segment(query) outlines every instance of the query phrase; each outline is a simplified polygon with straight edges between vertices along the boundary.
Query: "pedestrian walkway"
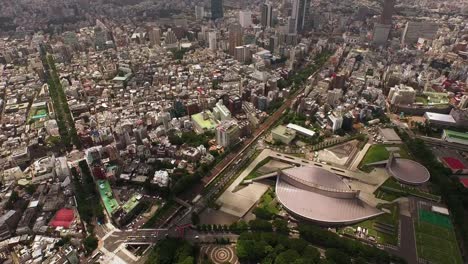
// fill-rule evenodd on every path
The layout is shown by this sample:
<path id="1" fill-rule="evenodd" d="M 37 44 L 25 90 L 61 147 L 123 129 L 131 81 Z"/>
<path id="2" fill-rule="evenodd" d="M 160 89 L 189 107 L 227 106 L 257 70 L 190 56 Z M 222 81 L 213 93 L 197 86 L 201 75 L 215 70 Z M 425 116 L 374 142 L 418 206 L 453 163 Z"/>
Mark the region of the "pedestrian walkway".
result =
<path id="1" fill-rule="evenodd" d="M 372 145 L 370 143 L 366 143 L 366 144 L 364 147 L 355 158 L 351 165 L 349 169 L 354 171 L 358 170 L 359 165 L 367 152 Z"/>

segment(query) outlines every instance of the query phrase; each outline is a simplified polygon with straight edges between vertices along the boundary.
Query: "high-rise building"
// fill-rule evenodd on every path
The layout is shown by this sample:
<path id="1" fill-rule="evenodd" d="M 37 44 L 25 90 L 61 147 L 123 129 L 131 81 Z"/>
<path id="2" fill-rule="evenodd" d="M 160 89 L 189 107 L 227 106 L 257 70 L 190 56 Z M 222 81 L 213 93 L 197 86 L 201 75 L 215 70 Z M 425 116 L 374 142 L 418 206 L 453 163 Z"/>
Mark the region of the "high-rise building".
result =
<path id="1" fill-rule="evenodd" d="M 395 0 L 384 0 L 383 5 L 383 7 L 381 15 L 381 23 L 387 25 L 391 25 L 392 23 L 392 17 L 394 12 Z"/>
<path id="2" fill-rule="evenodd" d="M 295 34 L 296 32 L 296 19 L 290 16 L 290 17 L 287 18 L 287 32 L 285 33 L 290 34 Z"/>
<path id="3" fill-rule="evenodd" d="M 373 39 L 373 43 L 377 45 L 382 45 L 386 43 L 388 39 L 389 34 L 391 29 L 391 25 L 389 24 L 374 23 Z"/>
<path id="4" fill-rule="evenodd" d="M 221 100 L 219 101 L 218 101 L 213 109 L 213 114 L 216 119 L 220 121 L 230 120 L 232 115 L 228 108 L 224 105 L 222 100 Z"/>
<path id="5" fill-rule="evenodd" d="M 430 40 L 434 39 L 438 30 L 438 26 L 436 23 L 425 21 L 416 22 L 414 21 L 407 22 L 407 23 L 403 32 L 401 40 L 402 44 L 413 44 L 417 42 L 419 38 L 422 38 Z"/>
<path id="6" fill-rule="evenodd" d="M 271 53 L 274 53 L 279 44 L 279 40 L 277 36 L 271 36 L 269 40 L 269 49 Z"/>
<path id="7" fill-rule="evenodd" d="M 177 38 L 174 32 L 171 28 L 169 28 L 166 33 L 165 39 L 164 42 L 167 46 L 173 45 L 177 43 Z"/>
<path id="8" fill-rule="evenodd" d="M 234 145 L 239 142 L 239 140 L 240 130 L 238 125 L 235 121 L 231 120 L 227 120 L 229 121 L 224 121 L 219 124 L 216 129 L 216 140 L 218 145 L 221 146 L 226 147 L 230 147 Z"/>
<path id="9" fill-rule="evenodd" d="M 412 87 L 401 84 L 400 86 L 396 86 L 390 89 L 389 93 L 387 98 L 392 105 L 402 105 L 413 104 L 415 100 L 416 96 L 416 92 Z"/>
<path id="10" fill-rule="evenodd" d="M 238 61 L 242 63 L 246 63 L 250 62 L 252 58 L 252 53 L 251 55 L 250 49 L 248 45 L 243 45 L 245 46 L 239 46 L 235 47 L 234 56 L 234 58 Z"/>
<path id="11" fill-rule="evenodd" d="M 199 5 L 195 6 L 195 15 L 197 20 L 201 20 L 203 19 L 205 15 L 205 11 L 203 6 L 197 6 Z"/>
<path id="12" fill-rule="evenodd" d="M 327 99 L 327 103 L 332 106 L 335 106 L 339 104 L 339 100 L 341 99 L 343 93 L 341 89 L 334 89 L 329 91 L 328 92 Z"/>
<path id="13" fill-rule="evenodd" d="M 209 32 L 208 36 L 209 48 L 212 50 L 216 50 L 217 48 L 217 39 L 216 32 L 214 31 L 210 32 Z"/>
<path id="14" fill-rule="evenodd" d="M 332 114 L 328 116 L 329 121 L 330 120 L 332 131 L 335 132 L 340 129 L 342 128 L 343 121 L 343 117 L 334 113 L 332 113 Z"/>
<path id="15" fill-rule="evenodd" d="M 229 27 L 229 53 L 232 57 L 233 56 L 235 55 L 235 48 L 239 46 L 243 45 L 243 40 L 242 27 L 238 24 L 234 24 Z"/>
<path id="16" fill-rule="evenodd" d="M 158 28 L 151 28 L 148 33 L 149 38 L 151 46 L 156 46 L 154 45 L 160 46 L 161 42 L 161 30 Z"/>
<path id="17" fill-rule="evenodd" d="M 297 32 L 301 32 L 305 30 L 306 23 L 309 17 L 310 7 L 310 0 L 293 0 L 292 17 L 293 18 L 295 19 L 296 27 Z"/>
<path id="18" fill-rule="evenodd" d="M 223 0 L 211 0 L 211 17 L 212 19 L 216 19 L 223 18 L 224 14 L 223 9 Z"/>
<path id="19" fill-rule="evenodd" d="M 263 4 L 261 14 L 261 23 L 262 27 L 267 28 L 273 27 L 272 26 L 273 22 L 273 18 L 272 5 L 268 2 L 267 2 Z"/>
<path id="20" fill-rule="evenodd" d="M 244 28 L 250 27 L 252 24 L 252 12 L 250 11 L 240 11 L 239 14 L 239 21 L 240 25 Z"/>

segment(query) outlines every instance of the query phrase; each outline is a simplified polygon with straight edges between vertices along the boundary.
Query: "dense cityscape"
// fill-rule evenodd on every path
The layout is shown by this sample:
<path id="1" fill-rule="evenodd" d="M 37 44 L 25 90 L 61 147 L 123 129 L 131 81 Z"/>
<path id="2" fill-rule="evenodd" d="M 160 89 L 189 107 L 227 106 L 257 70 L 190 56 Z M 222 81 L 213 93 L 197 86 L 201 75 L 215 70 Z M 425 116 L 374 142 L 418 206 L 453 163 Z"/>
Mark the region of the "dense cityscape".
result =
<path id="1" fill-rule="evenodd" d="M 0 0 L 0 263 L 207 264 L 240 263 L 298 264 L 393 263 L 467 263 L 468 254 L 468 0 L 378 0 L 269 0 L 263 1 L 229 0 L 179 0 L 167 2 L 158 0 Z"/>

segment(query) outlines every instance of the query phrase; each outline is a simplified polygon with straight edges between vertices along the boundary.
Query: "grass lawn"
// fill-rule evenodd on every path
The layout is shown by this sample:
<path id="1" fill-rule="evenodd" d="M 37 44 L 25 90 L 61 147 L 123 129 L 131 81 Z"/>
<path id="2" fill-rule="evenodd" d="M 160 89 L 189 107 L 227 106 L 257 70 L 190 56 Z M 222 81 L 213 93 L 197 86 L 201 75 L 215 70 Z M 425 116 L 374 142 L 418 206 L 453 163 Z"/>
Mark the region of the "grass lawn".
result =
<path id="1" fill-rule="evenodd" d="M 386 160 L 390 156 L 390 152 L 387 149 L 387 147 L 397 147 L 400 149 L 398 153 L 400 154 L 400 157 L 405 158 L 410 158 L 410 156 L 406 148 L 406 146 L 402 145 L 377 144 L 379 145 L 372 145 L 362 160 L 360 165 L 360 169 L 366 172 L 368 172 L 372 171 L 372 167 L 369 167 L 365 165 L 367 164 Z"/>
<path id="2" fill-rule="evenodd" d="M 368 234 L 374 237 L 378 243 L 383 244 L 398 245 L 398 235 L 399 215 L 399 211 L 398 204 L 386 204 L 378 206 L 378 208 L 383 209 L 388 209 L 390 212 L 354 225 L 353 228 L 356 229 L 360 227 L 368 229 Z M 384 226 L 389 229 L 384 232 L 381 228 Z"/>
<path id="3" fill-rule="evenodd" d="M 438 226 L 422 220 L 415 223 L 416 240 L 418 256 L 431 262 L 432 263 L 442 264 L 457 263 L 463 263 L 457 243 L 456 237 L 453 229 L 446 228 L 441 226 Z"/>
<path id="4" fill-rule="evenodd" d="M 410 195 L 423 198 L 434 201 L 440 201 L 440 196 L 435 195 L 425 192 L 419 190 L 419 189 L 412 187 L 400 184 L 392 177 L 384 182 L 374 193 L 376 196 L 378 198 L 389 201 L 392 201 L 397 198 Z"/>
<path id="5" fill-rule="evenodd" d="M 402 196 L 396 194 L 383 191 L 378 189 L 379 190 L 376 190 L 374 194 L 375 194 L 376 198 L 387 201 L 391 202 L 400 197 Z"/>
<path id="6" fill-rule="evenodd" d="M 256 178 L 262 175 L 262 174 L 259 173 L 258 170 L 259 169 L 263 166 L 267 164 L 271 159 L 271 157 L 268 157 L 266 158 L 257 164 L 257 165 L 249 174 L 244 180 L 248 180 Z"/>

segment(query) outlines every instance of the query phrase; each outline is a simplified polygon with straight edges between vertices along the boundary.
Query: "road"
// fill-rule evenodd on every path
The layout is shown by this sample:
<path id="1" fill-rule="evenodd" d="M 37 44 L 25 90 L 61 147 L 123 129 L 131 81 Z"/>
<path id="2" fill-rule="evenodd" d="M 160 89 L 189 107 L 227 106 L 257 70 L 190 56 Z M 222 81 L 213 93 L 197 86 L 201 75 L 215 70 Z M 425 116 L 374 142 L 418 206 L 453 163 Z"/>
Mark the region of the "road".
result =
<path id="1" fill-rule="evenodd" d="M 213 198 L 237 175 L 237 171 L 246 163 L 255 152 L 256 141 L 277 122 L 281 117 L 283 113 L 292 103 L 294 99 L 304 91 L 305 87 L 304 85 L 295 92 L 254 132 L 252 137 L 244 141 L 241 150 L 238 152 L 229 154 L 219 163 L 213 168 L 209 176 L 206 176 L 201 183 L 195 186 L 181 196 L 182 200 L 187 200 L 191 201 L 197 196 L 202 194 L 203 189 L 216 180 L 218 181 L 203 195 L 203 197 L 190 208 L 180 217 L 175 217 L 168 225 L 169 227 L 180 226 L 190 222 L 191 212 L 195 211 L 198 212 L 204 209 L 209 201 Z M 108 228 L 102 226 L 101 230 L 96 232 L 101 241 L 100 250 L 107 255 L 115 255 L 121 248 L 124 243 L 140 244 L 153 244 L 166 237 L 180 237 L 181 233 L 176 228 L 162 229 L 148 229 L 120 230 L 116 228 Z M 226 237 L 226 233 L 218 234 L 199 234 L 195 231 L 189 230 L 190 233 L 185 236 L 188 240 L 201 239 L 205 240 L 219 237 Z M 314 77 L 318 70 L 310 76 Z M 223 178 L 217 179 L 221 174 Z"/>
<path id="2" fill-rule="evenodd" d="M 120 249 L 121 251 L 122 244 L 131 244 L 136 245 L 140 244 L 151 245 L 156 243 L 160 240 L 170 237 L 180 237 L 182 236 L 186 239 L 193 242 L 197 241 L 202 242 L 213 242 L 221 238 L 228 238 L 232 241 L 236 241 L 239 235 L 227 232 L 200 232 L 186 227 L 183 233 L 175 228 L 170 229 L 147 229 L 123 230 L 115 229 L 105 234 L 101 239 L 101 251 L 116 254 Z"/>

